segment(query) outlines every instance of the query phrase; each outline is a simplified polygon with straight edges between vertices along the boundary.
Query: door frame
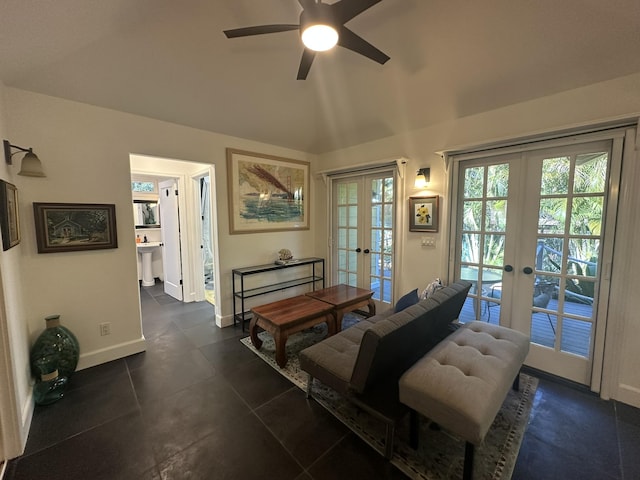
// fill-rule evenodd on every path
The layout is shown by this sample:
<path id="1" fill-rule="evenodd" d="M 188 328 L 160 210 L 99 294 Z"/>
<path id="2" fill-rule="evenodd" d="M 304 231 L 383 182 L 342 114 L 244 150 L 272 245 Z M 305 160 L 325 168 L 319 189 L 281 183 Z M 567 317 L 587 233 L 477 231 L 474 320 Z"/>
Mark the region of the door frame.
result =
<path id="1" fill-rule="evenodd" d="M 194 276 L 194 289 L 196 301 L 205 301 L 204 283 L 198 282 L 197 278 L 204 278 L 204 266 L 200 252 L 200 248 L 202 235 L 202 230 L 200 218 L 200 198 L 199 185 L 200 179 L 205 176 L 209 176 L 210 199 L 210 219 L 211 230 L 210 234 L 213 263 L 214 288 L 216 303 L 221 299 L 219 261 L 217 207 L 216 201 L 217 195 L 216 190 L 215 165 L 207 165 L 206 167 L 192 174 L 190 185 L 191 189 L 190 196 L 190 203 L 193 207 L 193 214 L 189 213 L 187 221 L 189 225 L 193 224 L 193 231 L 196 233 L 193 236 L 193 262 L 189 271 L 197 272 Z M 219 312 L 221 308 L 216 308 L 216 324 L 221 327 L 222 318 Z"/>
<path id="2" fill-rule="evenodd" d="M 5 461 L 0 466 L 0 479 L 6 467 L 8 460 L 18 456 L 23 453 L 24 445 L 21 434 L 24 434 L 24 441 L 26 444 L 26 438 L 31 421 L 33 409 L 21 412 L 17 401 L 16 382 L 14 369 L 15 363 L 11 354 L 12 350 L 4 298 L 4 289 L 0 270 L 0 348 L 0 385 L 0 461 Z M 24 420 L 22 425 L 20 419 Z M 29 406 L 32 404 L 27 402 Z"/>
<path id="3" fill-rule="evenodd" d="M 191 232 L 193 222 L 192 215 L 200 216 L 190 200 L 192 193 L 191 182 L 186 181 L 190 174 L 183 172 L 153 172 L 149 170 L 130 169 L 132 175 L 154 176 L 161 181 L 175 179 L 179 193 L 178 198 L 178 210 L 181 212 L 186 212 L 186 215 L 179 215 L 179 221 L 181 236 L 181 253 L 180 253 L 182 265 L 189 265 L 189 274 L 185 275 L 183 270 L 183 299 L 182 301 L 186 303 L 196 301 L 194 281 L 194 276 L 192 271 L 193 261 L 193 257 L 192 248 L 185 248 L 185 245 L 191 245 L 194 241 L 198 242 Z M 170 160 L 162 157 L 150 157 L 159 161 Z M 177 160 L 178 162 L 193 163 L 197 163 L 184 160 Z M 136 229 L 132 224 L 132 230 Z"/>
<path id="4" fill-rule="evenodd" d="M 599 282 L 599 299 L 594 332 L 594 346 L 590 360 L 589 388 L 599 394 L 603 387 L 605 351 L 610 348 L 612 340 L 607 338 L 607 332 L 614 329 L 608 317 L 609 301 L 611 294 L 611 272 L 615 243 L 615 234 L 619 197 L 619 192 L 623 147 L 628 125 L 624 124 L 603 130 L 578 132 L 555 138 L 541 138 L 539 142 L 530 138 L 518 144 L 516 139 L 511 144 L 472 147 L 465 150 L 442 152 L 448 174 L 447 182 L 450 191 L 449 198 L 451 207 L 448 225 L 449 238 L 455 239 L 461 219 L 458 218 L 459 194 L 460 185 L 457 181 L 462 161 L 565 146 L 576 143 L 585 143 L 602 140 L 612 141 L 610 170 L 607 191 L 607 208 L 605 212 L 605 230 L 603 236 L 602 258 L 608 260 L 603 267 Z M 447 277 L 451 282 L 455 274 L 456 252 L 456 242 L 450 242 L 448 252 Z M 614 161 L 614 154 L 620 154 L 619 161 Z"/>

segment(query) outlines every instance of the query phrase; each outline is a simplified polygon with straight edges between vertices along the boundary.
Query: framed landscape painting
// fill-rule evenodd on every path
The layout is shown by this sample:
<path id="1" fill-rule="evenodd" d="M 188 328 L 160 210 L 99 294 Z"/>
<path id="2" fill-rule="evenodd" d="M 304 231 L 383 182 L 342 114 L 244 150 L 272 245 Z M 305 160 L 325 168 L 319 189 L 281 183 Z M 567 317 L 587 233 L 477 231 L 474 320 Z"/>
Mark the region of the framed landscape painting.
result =
<path id="1" fill-rule="evenodd" d="M 302 161 L 227 148 L 227 155 L 230 234 L 302 230 L 309 230 L 309 163 Z"/>
<path id="2" fill-rule="evenodd" d="M 7 250 L 12 247 L 20 243 L 20 236 L 18 210 L 18 197 L 17 188 L 13 185 L 0 179 L 0 229 L 2 233 L 2 246 L 3 250 Z"/>
<path id="3" fill-rule="evenodd" d="M 409 230 L 421 232 L 438 232 L 439 214 L 439 196 L 433 196 L 429 197 L 409 197 Z"/>
<path id="4" fill-rule="evenodd" d="M 117 248 L 117 239 L 115 209 L 115 204 L 82 204 L 60 203 L 33 203 L 34 211 L 36 235 L 38 253 L 49 253 L 71 251 L 105 249 Z"/>

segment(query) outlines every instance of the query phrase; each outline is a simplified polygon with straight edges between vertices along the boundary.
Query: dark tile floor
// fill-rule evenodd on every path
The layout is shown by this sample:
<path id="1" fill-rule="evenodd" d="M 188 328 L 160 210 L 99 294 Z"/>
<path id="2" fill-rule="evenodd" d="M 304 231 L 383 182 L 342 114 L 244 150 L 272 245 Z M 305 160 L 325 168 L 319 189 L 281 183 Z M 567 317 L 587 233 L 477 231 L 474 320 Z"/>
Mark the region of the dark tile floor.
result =
<path id="1" fill-rule="evenodd" d="M 6 478 L 11 480 L 138 479 L 301 479 L 404 478 L 397 470 L 301 392 L 239 343 L 240 328 L 212 328 L 213 308 L 208 302 L 183 304 L 163 294 L 161 286 L 141 289 L 144 332 L 149 344 L 147 352 L 75 373 L 64 399 L 52 405 L 36 408 L 25 454 L 9 463 Z M 513 479 L 640 479 L 640 411 L 620 403 L 603 401 L 591 394 L 542 377 L 514 474 Z"/>

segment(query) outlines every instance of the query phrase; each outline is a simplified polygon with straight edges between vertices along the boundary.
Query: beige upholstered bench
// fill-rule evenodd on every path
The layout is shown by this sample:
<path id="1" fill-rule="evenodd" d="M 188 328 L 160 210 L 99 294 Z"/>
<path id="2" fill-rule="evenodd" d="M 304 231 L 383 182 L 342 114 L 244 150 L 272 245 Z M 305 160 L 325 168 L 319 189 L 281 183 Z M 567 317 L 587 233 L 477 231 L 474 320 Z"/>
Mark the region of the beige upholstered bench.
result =
<path id="1" fill-rule="evenodd" d="M 411 409 L 411 443 L 417 448 L 419 413 L 430 419 L 441 427 L 458 436 L 466 441 L 464 471 L 464 479 L 472 479 L 474 446 L 482 443 L 510 388 L 518 389 L 519 371 L 529 350 L 529 339 L 526 335 L 511 329 L 482 322 L 469 322 L 441 342 L 403 374 L 399 382 L 399 401 Z"/>

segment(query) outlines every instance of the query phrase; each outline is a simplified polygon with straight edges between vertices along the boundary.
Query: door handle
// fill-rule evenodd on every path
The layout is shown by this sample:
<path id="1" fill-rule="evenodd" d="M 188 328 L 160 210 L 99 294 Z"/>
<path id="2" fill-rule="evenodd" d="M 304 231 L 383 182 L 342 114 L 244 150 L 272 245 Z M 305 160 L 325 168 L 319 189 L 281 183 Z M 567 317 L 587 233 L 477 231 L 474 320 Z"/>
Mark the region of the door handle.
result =
<path id="1" fill-rule="evenodd" d="M 503 269 L 506 272 L 512 272 L 513 270 L 513 266 L 509 265 L 505 265 Z"/>
<path id="2" fill-rule="evenodd" d="M 523 273 L 527 274 L 528 275 L 534 272 L 532 268 L 527 266 L 523 268 Z"/>
<path id="3" fill-rule="evenodd" d="M 362 251 L 361 248 L 359 248 L 359 247 L 354 250 L 358 253 L 360 253 Z"/>
<path id="4" fill-rule="evenodd" d="M 369 254 L 370 252 L 370 250 L 369 249 L 365 249 L 364 252 L 365 254 Z"/>

